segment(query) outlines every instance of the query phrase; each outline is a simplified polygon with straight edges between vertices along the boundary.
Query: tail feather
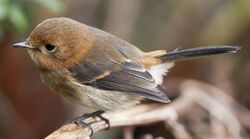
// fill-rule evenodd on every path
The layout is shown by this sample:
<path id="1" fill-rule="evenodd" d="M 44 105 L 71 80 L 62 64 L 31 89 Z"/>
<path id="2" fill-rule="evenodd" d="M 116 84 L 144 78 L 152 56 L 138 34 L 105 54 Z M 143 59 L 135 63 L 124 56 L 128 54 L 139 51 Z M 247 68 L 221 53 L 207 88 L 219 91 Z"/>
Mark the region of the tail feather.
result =
<path id="1" fill-rule="evenodd" d="M 242 48 L 238 46 L 210 46 L 206 47 L 194 48 L 182 50 L 178 50 L 167 53 L 164 55 L 157 57 L 160 58 L 162 62 L 175 62 L 184 60 L 193 59 L 206 56 L 215 55 L 225 53 L 235 53 L 237 52 Z"/>

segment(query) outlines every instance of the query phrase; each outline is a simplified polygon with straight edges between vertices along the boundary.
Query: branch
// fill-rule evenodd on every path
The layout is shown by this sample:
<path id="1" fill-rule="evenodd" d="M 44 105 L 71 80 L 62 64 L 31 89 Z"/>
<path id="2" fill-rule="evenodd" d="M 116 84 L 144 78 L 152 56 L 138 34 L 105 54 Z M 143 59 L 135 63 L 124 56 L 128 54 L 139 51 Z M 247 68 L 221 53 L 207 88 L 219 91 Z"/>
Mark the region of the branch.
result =
<path id="1" fill-rule="evenodd" d="M 170 120 L 176 119 L 176 112 L 170 107 L 163 105 L 155 104 L 151 104 L 149 105 L 141 105 L 133 108 L 129 110 L 127 110 L 116 112 L 110 112 L 102 114 L 102 116 L 109 120 L 110 124 L 110 127 L 129 126 L 136 125 L 140 125 L 153 123 L 161 121 Z M 75 124 L 66 124 L 58 129 L 48 136 L 47 135 L 46 139 L 63 138 L 84 138 L 88 139 L 91 134 L 91 130 L 87 127 L 86 128 L 79 126 Z M 86 119 L 82 122 L 89 123 L 91 123 L 91 126 L 94 131 L 94 133 L 101 130 L 105 129 L 109 126 L 103 121 L 98 117 L 94 118 L 93 117 Z"/>
<path id="2" fill-rule="evenodd" d="M 211 115 L 210 118 L 214 121 L 219 121 L 211 126 L 222 127 L 223 132 L 215 132 L 218 137 L 229 136 L 240 139 L 242 138 L 241 135 L 242 131 L 244 132 L 243 128 L 238 120 L 235 115 L 227 99 L 229 98 L 225 93 L 209 85 L 195 81 L 189 81 L 184 82 L 180 84 L 181 95 L 175 100 L 170 104 L 165 105 L 163 104 L 150 104 L 140 105 L 133 108 L 121 111 L 103 113 L 102 116 L 107 119 L 108 119 L 110 123 L 110 127 L 130 126 L 150 124 L 162 121 L 169 127 L 174 135 L 178 139 L 191 139 L 192 137 L 186 129 L 186 125 L 177 120 L 181 116 L 192 115 L 192 109 L 193 111 L 196 105 L 207 111 Z M 89 139 L 91 134 L 91 130 L 87 127 L 83 127 L 72 123 L 73 124 L 68 124 L 61 127 L 46 137 L 46 139 L 63 138 L 74 138 Z M 98 131 L 106 129 L 108 125 L 98 117 L 91 117 L 83 121 L 91 126 L 95 134 Z M 216 128 L 211 128 L 212 131 Z M 223 94 L 219 96 L 218 94 Z"/>

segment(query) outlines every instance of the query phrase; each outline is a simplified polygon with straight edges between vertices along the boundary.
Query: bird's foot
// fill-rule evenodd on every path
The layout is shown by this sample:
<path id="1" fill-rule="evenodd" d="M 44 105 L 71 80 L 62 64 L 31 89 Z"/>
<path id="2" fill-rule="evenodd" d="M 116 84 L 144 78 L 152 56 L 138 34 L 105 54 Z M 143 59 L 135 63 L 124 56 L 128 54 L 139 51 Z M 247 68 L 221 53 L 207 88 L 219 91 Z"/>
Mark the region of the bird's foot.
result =
<path id="1" fill-rule="evenodd" d="M 89 136 L 92 136 L 94 132 L 94 131 L 90 124 L 88 124 L 84 122 L 83 121 L 88 118 L 93 117 L 98 117 L 102 120 L 105 121 L 105 122 L 108 126 L 106 130 L 110 128 L 110 124 L 108 119 L 104 118 L 101 114 L 102 114 L 105 112 L 101 110 L 98 111 L 95 111 L 97 112 L 83 114 L 83 115 L 70 120 L 65 122 L 65 124 L 73 123 L 79 125 L 83 127 L 88 127 L 91 131 L 91 135 Z"/>

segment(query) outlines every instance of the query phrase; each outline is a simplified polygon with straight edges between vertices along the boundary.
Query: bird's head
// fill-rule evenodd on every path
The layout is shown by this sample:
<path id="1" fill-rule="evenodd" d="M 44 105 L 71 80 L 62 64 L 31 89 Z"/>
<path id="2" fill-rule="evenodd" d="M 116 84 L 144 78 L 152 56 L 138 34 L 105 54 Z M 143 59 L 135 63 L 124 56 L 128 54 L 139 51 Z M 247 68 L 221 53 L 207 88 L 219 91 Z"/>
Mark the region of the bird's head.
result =
<path id="1" fill-rule="evenodd" d="M 52 18 L 46 20 L 42 22 L 34 29 L 30 35 L 26 40 L 26 41 L 14 44 L 13 47 L 18 48 L 26 48 L 31 57 L 38 67 L 45 70 L 55 70 L 60 68 L 64 68 L 70 67 L 77 63 L 85 54 L 90 48 L 93 39 L 89 33 L 87 26 L 71 19 L 67 18 Z"/>

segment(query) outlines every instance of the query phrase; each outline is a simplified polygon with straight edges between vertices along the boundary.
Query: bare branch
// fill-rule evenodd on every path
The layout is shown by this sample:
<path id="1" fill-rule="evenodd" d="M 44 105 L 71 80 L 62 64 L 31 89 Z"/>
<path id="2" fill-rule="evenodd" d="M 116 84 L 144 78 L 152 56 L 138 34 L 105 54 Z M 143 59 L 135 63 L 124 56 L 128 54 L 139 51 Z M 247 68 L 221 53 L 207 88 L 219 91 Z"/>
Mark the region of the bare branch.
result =
<path id="1" fill-rule="evenodd" d="M 158 104 L 153 104 L 149 105 L 142 105 L 135 107 L 132 109 L 123 111 L 115 112 L 110 112 L 102 114 L 102 116 L 108 119 L 109 119 L 110 125 L 111 127 L 126 126 L 138 125 L 147 124 L 153 123 L 161 121 L 164 121 L 168 119 L 175 119 L 177 114 L 176 113 L 171 107 L 166 106 Z M 91 131 L 87 126 L 86 128 L 79 126 L 75 124 L 68 124 L 63 126 L 48 136 L 47 139 L 60 138 L 66 138 L 64 137 L 71 138 L 87 138 L 91 135 Z M 86 119 L 82 122 L 88 123 L 92 123 L 91 126 L 94 131 L 95 132 L 107 128 L 108 125 L 98 117 L 94 118 L 90 118 Z"/>
<path id="2" fill-rule="evenodd" d="M 173 134 L 177 139 L 189 139 L 193 138 L 190 133 L 186 129 L 186 125 L 178 120 L 180 116 L 190 115 L 192 110 L 197 106 L 198 106 L 205 110 L 209 113 L 212 123 L 213 128 L 212 129 L 217 128 L 221 130 L 221 132 L 216 131 L 212 131 L 217 137 L 221 137 L 226 138 L 228 137 L 240 139 L 244 138 L 241 135 L 244 130 L 231 107 L 228 100 L 229 97 L 225 95 L 225 93 L 209 85 L 195 81 L 189 81 L 184 82 L 180 85 L 181 95 L 174 101 L 170 104 L 165 105 L 161 104 L 154 104 L 140 105 L 130 109 L 121 111 L 104 113 L 101 115 L 110 121 L 110 127 L 132 126 L 139 125 L 143 125 L 150 124 L 162 121 L 169 127 Z M 78 125 L 74 124 L 68 124 L 61 127 L 46 137 L 46 139 L 63 138 L 79 138 L 86 139 L 90 138 L 91 130 L 87 127 L 82 127 Z M 109 126 L 98 117 L 91 117 L 83 121 L 91 126 L 94 132 L 94 133 L 101 130 L 105 129 Z M 219 98 L 218 94 L 222 94 Z"/>

